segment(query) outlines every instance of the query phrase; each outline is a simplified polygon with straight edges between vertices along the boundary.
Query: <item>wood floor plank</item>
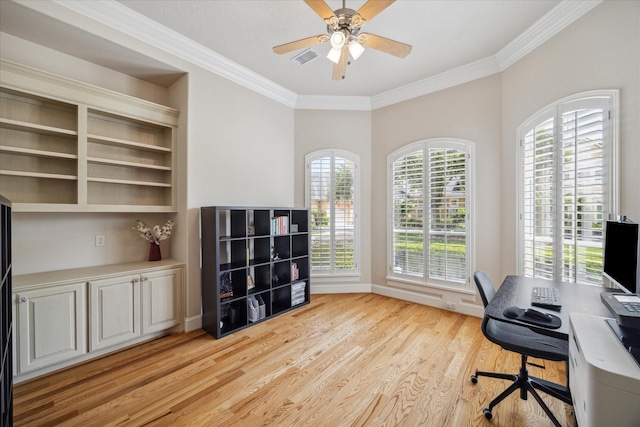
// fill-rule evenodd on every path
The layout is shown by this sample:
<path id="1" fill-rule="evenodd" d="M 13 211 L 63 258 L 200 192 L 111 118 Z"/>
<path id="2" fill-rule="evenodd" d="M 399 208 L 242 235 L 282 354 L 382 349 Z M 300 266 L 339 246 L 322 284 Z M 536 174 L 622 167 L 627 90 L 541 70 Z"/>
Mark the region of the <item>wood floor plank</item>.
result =
<path id="1" fill-rule="evenodd" d="M 314 295 L 310 304 L 218 340 L 201 331 L 163 337 L 57 372 L 15 385 L 14 426 L 266 426 L 494 426 L 546 427 L 551 423 L 533 398 L 523 401 L 516 392 L 494 408 L 491 423 L 483 417 L 482 408 L 509 385 L 507 381 L 481 377 L 476 385 L 471 383 L 470 376 L 476 369 L 514 373 L 518 371 L 520 356 L 501 349 L 484 338 L 480 329 L 480 319 L 373 294 L 342 294 L 338 295 Z M 547 369 L 531 367 L 530 374 L 563 384 L 566 380 L 565 365 L 561 363 L 535 360 Z M 544 399 L 563 425 L 575 426 L 570 406 L 544 395 Z"/>

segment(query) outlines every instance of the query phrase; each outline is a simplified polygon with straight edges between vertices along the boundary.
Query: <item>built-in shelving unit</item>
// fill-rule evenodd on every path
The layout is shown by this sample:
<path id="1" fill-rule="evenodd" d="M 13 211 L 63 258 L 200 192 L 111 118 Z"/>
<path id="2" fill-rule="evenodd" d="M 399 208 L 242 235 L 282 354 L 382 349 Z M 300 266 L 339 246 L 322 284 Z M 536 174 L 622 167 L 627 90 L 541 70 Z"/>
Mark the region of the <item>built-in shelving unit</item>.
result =
<path id="1" fill-rule="evenodd" d="M 303 208 L 202 207 L 201 213 L 203 329 L 218 338 L 310 302 L 309 261 L 309 221 L 308 210 Z"/>
<path id="2" fill-rule="evenodd" d="M 11 426 L 13 415 L 13 383 L 12 322 L 12 294 L 11 227 L 11 203 L 0 195 L 0 426 Z"/>
<path id="3" fill-rule="evenodd" d="M 176 212 L 176 129 L 178 112 L 170 108 L 36 70 L 6 61 L 0 61 L 0 191 L 12 200 L 15 211 Z"/>

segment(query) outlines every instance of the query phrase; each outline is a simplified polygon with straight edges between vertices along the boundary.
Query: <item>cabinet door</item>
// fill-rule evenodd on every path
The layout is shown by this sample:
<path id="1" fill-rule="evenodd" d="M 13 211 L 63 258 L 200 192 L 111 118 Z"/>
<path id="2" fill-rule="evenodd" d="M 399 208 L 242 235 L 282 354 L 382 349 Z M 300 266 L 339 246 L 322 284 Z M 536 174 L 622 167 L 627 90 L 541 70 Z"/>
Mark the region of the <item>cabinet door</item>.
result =
<path id="1" fill-rule="evenodd" d="M 142 292 L 143 296 L 142 309 L 142 333 L 146 334 L 161 331 L 169 328 L 180 323 L 180 303 L 179 294 L 181 286 L 182 269 L 176 268 L 156 272 L 146 273 L 142 274 Z"/>
<path id="2" fill-rule="evenodd" d="M 21 292 L 16 292 L 17 330 L 18 372 L 23 373 L 68 360 L 86 354 L 86 323 L 87 319 L 86 298 L 86 286 L 84 282 Z"/>
<path id="3" fill-rule="evenodd" d="M 91 281 L 89 285 L 90 301 L 90 350 L 93 351 L 105 348 L 131 340 L 140 336 L 140 276 L 136 274 L 113 278 Z"/>

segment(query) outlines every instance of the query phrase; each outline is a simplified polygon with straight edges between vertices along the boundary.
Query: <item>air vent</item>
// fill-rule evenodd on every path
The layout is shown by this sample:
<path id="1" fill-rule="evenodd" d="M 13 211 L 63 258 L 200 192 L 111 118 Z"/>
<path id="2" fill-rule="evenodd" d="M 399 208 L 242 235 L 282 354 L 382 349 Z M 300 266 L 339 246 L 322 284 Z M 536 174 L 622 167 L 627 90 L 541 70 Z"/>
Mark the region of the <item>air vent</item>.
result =
<path id="1" fill-rule="evenodd" d="M 318 57 L 318 53 L 311 49 L 308 49 L 292 58 L 291 60 L 295 63 L 299 65 L 302 65 Z"/>

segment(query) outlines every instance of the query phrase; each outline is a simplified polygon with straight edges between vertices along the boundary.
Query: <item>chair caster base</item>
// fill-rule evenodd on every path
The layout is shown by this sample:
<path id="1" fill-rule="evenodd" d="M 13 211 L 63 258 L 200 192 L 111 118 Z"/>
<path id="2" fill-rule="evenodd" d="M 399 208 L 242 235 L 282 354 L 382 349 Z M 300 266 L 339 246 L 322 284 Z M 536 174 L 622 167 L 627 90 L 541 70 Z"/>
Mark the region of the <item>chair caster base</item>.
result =
<path id="1" fill-rule="evenodd" d="M 486 419 L 490 420 L 491 418 L 492 420 L 492 414 L 491 410 L 487 408 L 483 408 L 483 410 L 482 411 Z"/>

